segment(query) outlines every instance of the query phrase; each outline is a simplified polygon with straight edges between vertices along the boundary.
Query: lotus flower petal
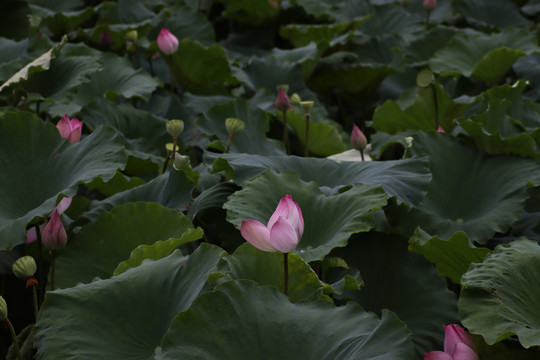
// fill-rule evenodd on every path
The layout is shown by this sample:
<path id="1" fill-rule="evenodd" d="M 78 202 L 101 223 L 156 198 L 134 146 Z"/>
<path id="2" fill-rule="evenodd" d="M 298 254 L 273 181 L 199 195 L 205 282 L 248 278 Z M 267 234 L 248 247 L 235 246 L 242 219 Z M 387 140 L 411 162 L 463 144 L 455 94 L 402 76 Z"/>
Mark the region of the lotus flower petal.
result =
<path id="1" fill-rule="evenodd" d="M 271 252 L 275 252 L 279 251 L 270 244 L 270 232 L 266 226 L 260 222 L 256 220 L 248 220 L 242 222 L 241 227 L 241 233 L 245 240 L 246 240 L 255 247 L 263 251 Z"/>
<path id="2" fill-rule="evenodd" d="M 423 355 L 424 360 L 453 360 L 453 358 L 449 355 L 448 354 L 441 351 L 433 351 Z"/>
<path id="3" fill-rule="evenodd" d="M 295 249 L 298 244 L 299 240 L 295 228 L 287 219 L 283 217 L 279 217 L 278 219 L 270 230 L 270 244 L 275 248 L 283 253 L 287 253 Z"/>

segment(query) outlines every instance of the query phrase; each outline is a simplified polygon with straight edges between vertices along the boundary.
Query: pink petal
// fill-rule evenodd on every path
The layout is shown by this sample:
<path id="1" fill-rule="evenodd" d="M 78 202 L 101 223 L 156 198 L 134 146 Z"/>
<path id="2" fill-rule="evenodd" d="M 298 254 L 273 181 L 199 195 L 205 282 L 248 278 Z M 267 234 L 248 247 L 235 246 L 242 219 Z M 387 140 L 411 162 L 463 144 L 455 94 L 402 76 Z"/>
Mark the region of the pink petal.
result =
<path id="1" fill-rule="evenodd" d="M 67 235 L 64 227 L 61 221 L 58 211 L 54 210 L 51 219 L 47 224 L 44 229 L 42 235 L 42 241 L 45 247 L 51 250 L 56 250 L 65 247 L 67 240 Z"/>
<path id="2" fill-rule="evenodd" d="M 304 221 L 301 210 L 297 202 L 292 201 L 291 197 L 291 201 L 289 221 L 292 223 L 296 230 L 299 239 L 300 239 L 304 231 Z"/>
<path id="3" fill-rule="evenodd" d="M 443 352 L 439 351 L 433 351 L 423 355 L 424 360 L 453 360 L 451 356 Z"/>
<path id="4" fill-rule="evenodd" d="M 57 125 L 57 129 L 59 130 L 61 137 L 65 138 L 67 139 L 71 133 L 71 124 L 68 116 L 66 113 L 63 118 L 58 121 Z"/>
<path id="5" fill-rule="evenodd" d="M 283 217 L 279 217 L 278 219 L 270 230 L 270 244 L 275 248 L 281 252 L 287 253 L 295 249 L 298 244 L 299 240 L 294 227 L 287 219 Z"/>
<path id="6" fill-rule="evenodd" d="M 479 360 L 479 358 L 476 352 L 472 348 L 468 346 L 464 343 L 458 343 L 454 351 L 453 358 L 453 360 Z"/>
<path id="7" fill-rule="evenodd" d="M 33 225 L 26 233 L 26 239 L 25 244 L 29 244 L 37 240 L 37 234 L 36 229 Z"/>
<path id="8" fill-rule="evenodd" d="M 168 55 L 170 55 L 177 51 L 179 43 L 178 40 L 168 29 L 162 28 L 158 36 L 157 41 L 159 47 L 162 52 Z"/>
<path id="9" fill-rule="evenodd" d="M 83 122 L 75 118 L 70 120 L 70 124 L 71 128 L 71 132 L 68 137 L 68 141 L 72 143 L 75 143 L 80 141 L 80 139 L 82 131 Z"/>
<path id="10" fill-rule="evenodd" d="M 459 326 L 454 324 L 447 325 L 449 326 L 444 326 L 445 330 L 444 352 L 445 352 L 452 356 L 454 355 L 454 351 L 458 343 L 463 343 L 475 351 L 477 350 L 470 336 L 466 333 L 464 329 Z"/>
<path id="11" fill-rule="evenodd" d="M 52 215 L 55 209 L 59 214 L 59 215 L 63 214 L 71 204 L 72 202 L 72 197 L 64 197 L 58 204 L 51 214 L 48 216 L 52 216 Z"/>
<path id="12" fill-rule="evenodd" d="M 269 241 L 270 237 L 270 233 L 268 229 L 265 225 L 260 222 L 256 220 L 248 220 L 242 222 L 241 227 L 241 233 L 245 240 L 247 241 L 255 247 L 263 251 L 272 252 L 277 252 L 278 250 L 271 245 Z"/>
<path id="13" fill-rule="evenodd" d="M 269 229 L 271 229 L 279 217 L 283 217 L 288 218 L 289 214 L 289 204 L 286 198 L 291 196 L 289 195 L 286 196 L 282 198 L 281 198 L 276 209 L 270 218 L 268 222 L 267 227 Z"/>

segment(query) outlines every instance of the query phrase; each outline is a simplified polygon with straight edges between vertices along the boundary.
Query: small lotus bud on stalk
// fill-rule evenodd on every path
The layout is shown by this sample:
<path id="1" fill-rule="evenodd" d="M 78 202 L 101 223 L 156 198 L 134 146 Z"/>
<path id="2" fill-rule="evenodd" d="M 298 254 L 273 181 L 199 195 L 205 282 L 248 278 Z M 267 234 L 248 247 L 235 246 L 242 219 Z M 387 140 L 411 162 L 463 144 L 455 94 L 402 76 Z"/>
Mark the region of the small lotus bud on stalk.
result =
<path id="1" fill-rule="evenodd" d="M 43 245 L 50 250 L 51 260 L 51 285 L 50 283 L 51 290 L 55 290 L 55 266 L 56 250 L 61 249 L 65 247 L 67 243 L 67 234 L 62 222 L 60 218 L 59 211 L 55 209 L 50 220 L 45 227 L 41 236 Z"/>
<path id="2" fill-rule="evenodd" d="M 100 36 L 99 41 L 98 43 L 101 48 L 107 49 L 113 45 L 114 43 L 114 41 L 111 35 L 108 31 L 104 31 Z"/>
<path id="3" fill-rule="evenodd" d="M 353 128 L 351 134 L 350 140 L 352 145 L 356 150 L 360 151 L 361 155 L 362 161 L 364 161 L 364 156 L 363 152 L 367 145 L 367 140 L 365 136 L 361 130 L 354 124 L 353 123 Z"/>
<path id="4" fill-rule="evenodd" d="M 286 147 L 287 153 L 289 153 L 288 133 L 287 124 L 287 112 L 291 107 L 290 100 L 287 94 L 288 85 L 280 85 L 278 88 L 278 93 L 275 101 L 274 106 L 278 111 L 282 111 L 283 115 L 283 141 Z"/>
<path id="5" fill-rule="evenodd" d="M 171 33 L 168 29 L 162 28 L 158 36 L 157 41 L 158 46 L 163 53 L 167 55 L 171 55 L 178 50 L 179 42 L 176 36 Z"/>
<path id="6" fill-rule="evenodd" d="M 314 102 L 312 101 L 303 101 L 299 103 L 302 107 L 304 111 L 306 120 L 305 135 L 304 157 L 308 157 L 309 153 L 308 148 L 308 142 L 309 128 L 311 112 Z"/>
<path id="7" fill-rule="evenodd" d="M 301 103 L 301 99 L 298 93 L 293 93 L 290 98 L 290 102 L 291 104 L 295 104 L 300 105 Z"/>
<path id="8" fill-rule="evenodd" d="M 80 141 L 82 130 L 83 122 L 76 118 L 70 119 L 66 113 L 63 118 L 59 120 L 57 124 L 57 128 L 59 131 L 61 136 L 66 139 L 71 143 L 76 143 Z"/>
<path id="9" fill-rule="evenodd" d="M 225 124 L 227 131 L 229 135 L 226 149 L 226 153 L 229 153 L 230 147 L 232 140 L 236 134 L 240 133 L 244 129 L 246 125 L 242 120 L 235 118 L 227 118 L 225 122 Z"/>
<path id="10" fill-rule="evenodd" d="M 178 136 L 183 132 L 184 128 L 184 121 L 176 119 L 173 119 L 166 122 L 166 128 L 168 133 L 172 136 L 173 142 L 173 148 L 171 153 L 167 157 L 163 168 L 163 172 L 165 172 L 169 161 L 172 156 L 173 162 L 174 162 L 177 146 Z"/>
<path id="11" fill-rule="evenodd" d="M 435 0 L 424 0 L 423 5 L 423 6 L 426 11 L 426 20 L 425 22 L 426 30 L 429 26 L 429 18 L 431 13 L 435 8 L 437 4 L 437 1 Z"/>
<path id="12" fill-rule="evenodd" d="M 5 321 L 7 324 L 10 330 L 12 338 L 13 344 L 17 357 L 18 360 L 22 360 L 22 358 L 16 334 L 14 329 L 8 317 L 8 311 L 7 304 L 3 297 L 1 295 L 0 297 L 0 321 Z"/>
<path id="13" fill-rule="evenodd" d="M 36 321 L 37 321 L 38 309 L 37 289 L 38 283 L 37 279 L 33 276 L 37 270 L 37 266 L 35 261 L 33 257 L 29 256 L 23 256 L 18 259 L 14 262 L 12 266 L 12 270 L 16 277 L 23 280 L 27 280 L 26 283 L 26 288 L 32 287 L 34 306 L 34 312 Z"/>

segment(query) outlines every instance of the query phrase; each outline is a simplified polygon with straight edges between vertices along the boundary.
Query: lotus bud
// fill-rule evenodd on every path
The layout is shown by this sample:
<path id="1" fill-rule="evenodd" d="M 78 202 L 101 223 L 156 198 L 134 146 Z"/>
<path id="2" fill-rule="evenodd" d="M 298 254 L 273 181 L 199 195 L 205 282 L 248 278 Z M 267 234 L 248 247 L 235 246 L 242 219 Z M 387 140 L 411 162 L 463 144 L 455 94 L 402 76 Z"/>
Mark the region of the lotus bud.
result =
<path id="1" fill-rule="evenodd" d="M 189 156 L 178 154 L 180 153 L 175 153 L 173 167 L 177 170 L 184 170 L 191 169 L 190 159 Z"/>
<path id="2" fill-rule="evenodd" d="M 108 31 L 104 31 L 100 36 L 98 45 L 103 48 L 107 48 L 111 47 L 114 43 L 114 41 L 111 35 Z"/>
<path id="3" fill-rule="evenodd" d="M 439 125 L 437 129 L 437 132 L 440 133 L 445 133 L 444 128 L 443 130 L 442 126 Z"/>
<path id="4" fill-rule="evenodd" d="M 290 98 L 290 102 L 293 104 L 297 104 L 300 105 L 301 103 L 301 99 L 298 93 L 293 93 Z"/>
<path id="5" fill-rule="evenodd" d="M 361 130 L 354 124 L 353 123 L 353 128 L 351 133 L 350 140 L 353 147 L 357 150 L 362 151 L 366 148 L 367 144 L 367 140 L 365 136 Z"/>
<path id="6" fill-rule="evenodd" d="M 125 39 L 134 43 L 137 42 L 138 38 L 138 31 L 136 30 L 131 30 L 125 34 Z"/>
<path id="7" fill-rule="evenodd" d="M 312 106 L 313 108 L 314 102 L 312 101 L 303 101 L 300 103 L 303 109 L 306 114 L 310 114 L 311 112 Z"/>
<path id="8" fill-rule="evenodd" d="M 277 96 L 275 101 L 274 106 L 278 111 L 287 111 L 290 107 L 290 100 L 285 90 L 284 90 L 283 87 L 279 88 Z"/>
<path id="9" fill-rule="evenodd" d="M 244 129 L 246 125 L 242 120 L 235 118 L 227 118 L 225 122 L 226 128 L 229 135 L 233 136 L 239 133 Z"/>
<path id="10" fill-rule="evenodd" d="M 80 141 L 82 130 L 83 122 L 75 118 L 70 120 L 66 113 L 63 118 L 57 123 L 57 127 L 62 137 L 67 139 L 71 143 L 75 143 Z"/>
<path id="11" fill-rule="evenodd" d="M 55 250 L 59 249 L 64 248 L 67 242 L 67 234 L 65 229 L 60 218 L 59 212 L 55 209 L 50 220 L 45 227 L 42 234 L 42 241 L 45 247 L 51 250 Z"/>
<path id="12" fill-rule="evenodd" d="M 157 39 L 157 43 L 160 49 L 163 53 L 167 55 L 171 55 L 178 50 L 179 41 L 168 29 L 162 28 L 159 34 Z"/>
<path id="13" fill-rule="evenodd" d="M 436 6 L 437 5 L 437 1 L 435 0 L 424 0 L 423 6 L 425 10 L 429 12 L 433 10 Z"/>
<path id="14" fill-rule="evenodd" d="M 36 263 L 33 257 L 29 256 L 23 256 L 18 259 L 14 262 L 12 266 L 12 270 L 16 277 L 22 280 L 26 280 L 29 277 L 33 276 L 37 269 Z"/>
<path id="15" fill-rule="evenodd" d="M 184 123 L 182 120 L 174 119 L 173 120 L 167 121 L 166 124 L 166 128 L 168 133 L 173 137 L 177 137 L 183 132 L 184 128 Z"/>
<path id="16" fill-rule="evenodd" d="M 3 297 L 1 295 L 0 298 L 0 321 L 3 321 L 7 319 L 8 317 L 8 311 L 7 304 Z"/>

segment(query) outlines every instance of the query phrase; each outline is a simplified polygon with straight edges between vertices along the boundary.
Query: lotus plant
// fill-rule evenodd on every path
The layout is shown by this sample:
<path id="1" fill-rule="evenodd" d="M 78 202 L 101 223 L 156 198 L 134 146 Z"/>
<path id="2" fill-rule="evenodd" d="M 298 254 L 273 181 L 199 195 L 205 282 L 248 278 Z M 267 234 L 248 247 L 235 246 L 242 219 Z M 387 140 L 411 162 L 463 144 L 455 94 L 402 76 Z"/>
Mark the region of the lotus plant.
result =
<path id="1" fill-rule="evenodd" d="M 471 337 L 466 333 L 464 329 L 459 326 L 451 323 L 450 325 L 444 326 L 445 330 L 444 352 L 438 351 L 434 351 L 424 354 L 424 360 L 478 360 L 477 350 Z"/>
<path id="2" fill-rule="evenodd" d="M 297 202 L 293 201 L 291 195 L 289 193 L 281 199 L 276 209 L 266 225 L 257 220 L 251 220 L 243 221 L 241 225 L 241 235 L 251 244 L 262 251 L 273 252 L 282 252 L 284 255 L 284 293 L 288 295 L 288 253 L 296 248 L 304 231 L 304 221 L 301 210 Z"/>
<path id="3" fill-rule="evenodd" d="M 171 55 L 178 50 L 179 42 L 176 36 L 171 33 L 168 29 L 162 28 L 157 38 L 157 42 L 158 46 L 163 53 L 167 55 Z"/>
<path id="4" fill-rule="evenodd" d="M 288 85 L 280 85 L 278 88 L 278 93 L 276 99 L 274 103 L 274 107 L 277 111 L 281 111 L 283 114 L 283 124 L 284 128 L 283 133 L 283 141 L 286 147 L 288 154 L 289 152 L 288 134 L 287 123 L 287 112 L 291 107 L 291 102 L 289 97 L 287 94 Z"/>
<path id="5" fill-rule="evenodd" d="M 76 118 L 70 119 L 66 113 L 63 118 L 57 123 L 57 127 L 62 137 L 67 139 L 71 143 L 76 143 L 80 141 L 81 134 L 82 130 L 83 122 Z"/>
<path id="6" fill-rule="evenodd" d="M 356 124 L 353 124 L 353 128 L 351 133 L 350 140 L 352 145 L 356 150 L 360 151 L 362 161 L 364 161 L 364 154 L 363 152 L 367 145 L 367 140 L 364 134 L 363 133 Z"/>

